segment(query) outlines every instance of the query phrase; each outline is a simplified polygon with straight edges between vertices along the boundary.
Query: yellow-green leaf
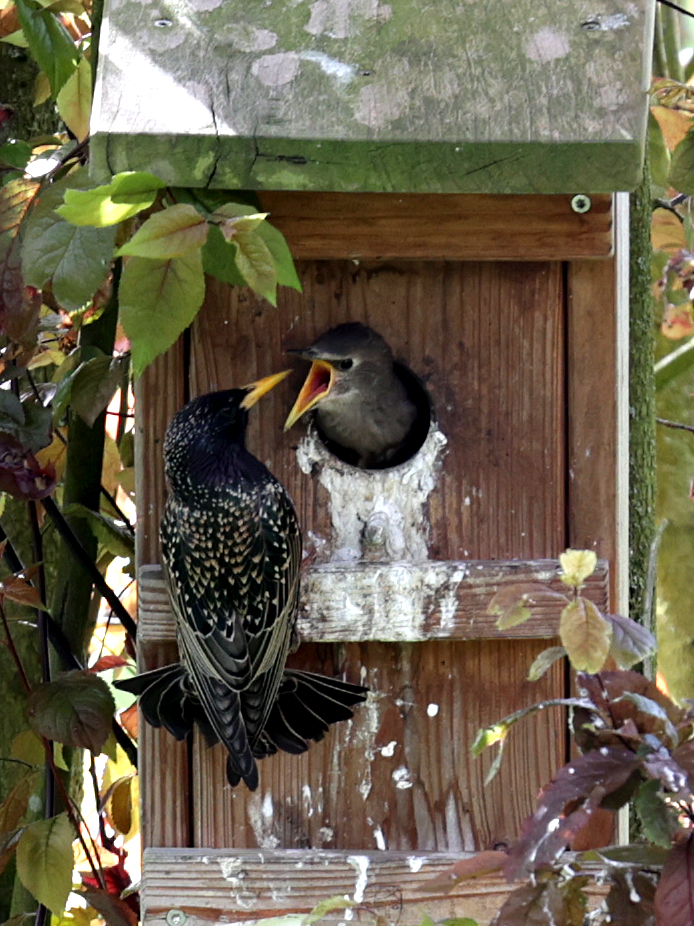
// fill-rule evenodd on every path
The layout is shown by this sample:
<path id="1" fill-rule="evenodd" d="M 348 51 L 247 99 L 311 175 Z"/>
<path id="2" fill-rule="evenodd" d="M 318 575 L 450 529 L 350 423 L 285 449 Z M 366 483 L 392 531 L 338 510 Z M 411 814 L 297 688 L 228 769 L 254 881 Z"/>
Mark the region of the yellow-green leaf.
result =
<path id="1" fill-rule="evenodd" d="M 572 665 L 576 670 L 595 673 L 602 669 L 609 653 L 612 634 L 612 627 L 592 602 L 583 597 L 579 597 L 564 608 L 561 614 L 559 632 L 561 641 Z"/>
<path id="2" fill-rule="evenodd" d="M 129 258 L 124 268 L 119 292 L 121 321 L 124 329 L 131 342 L 133 373 L 138 377 L 151 361 L 170 347 L 193 320 L 203 300 L 205 288 L 201 251 L 197 249 L 181 257 L 168 260 L 154 260 L 138 257 Z"/>
<path id="3" fill-rule="evenodd" d="M 39 769 L 31 769 L 24 775 L 0 804 L 0 835 L 10 833 L 18 827 L 27 811 L 30 799 L 38 783 Z"/>
<path id="4" fill-rule="evenodd" d="M 58 93 L 56 101 L 60 116 L 80 143 L 88 136 L 92 97 L 92 74 L 90 62 L 82 57 L 77 67 Z"/>
<path id="5" fill-rule="evenodd" d="M 154 202 L 158 193 L 165 185 L 158 177 L 146 172 L 124 172 L 114 176 L 109 184 L 99 186 L 89 190 L 78 190 L 70 189 L 65 192 L 64 203 L 56 209 L 63 219 L 75 225 L 105 227 L 117 224 L 150 207 Z"/>
<path id="6" fill-rule="evenodd" d="M 597 557 L 594 551 L 588 550 L 579 550 L 567 549 L 559 558 L 562 571 L 561 579 L 565 584 L 575 587 L 580 587 L 583 583 L 595 570 L 597 563 Z"/>
<path id="7" fill-rule="evenodd" d="M 254 291 L 268 300 L 272 305 L 276 305 L 276 296 L 277 276 L 272 256 L 266 244 L 255 231 L 246 231 L 238 234 L 232 241 L 237 246 L 236 264 L 243 277 Z"/>
<path id="8" fill-rule="evenodd" d="M 191 204 L 177 204 L 150 216 L 126 244 L 117 251 L 118 256 L 136 256 L 152 259 L 166 259 L 182 257 L 202 247 L 206 241 L 209 229 L 206 221 Z"/>
<path id="9" fill-rule="evenodd" d="M 58 917 L 64 909 L 71 889 L 73 864 L 72 842 L 74 837 L 73 830 L 66 813 L 62 813 L 54 817 L 32 823 L 23 832 L 17 847 L 17 872 L 24 887 L 40 902 Z"/>

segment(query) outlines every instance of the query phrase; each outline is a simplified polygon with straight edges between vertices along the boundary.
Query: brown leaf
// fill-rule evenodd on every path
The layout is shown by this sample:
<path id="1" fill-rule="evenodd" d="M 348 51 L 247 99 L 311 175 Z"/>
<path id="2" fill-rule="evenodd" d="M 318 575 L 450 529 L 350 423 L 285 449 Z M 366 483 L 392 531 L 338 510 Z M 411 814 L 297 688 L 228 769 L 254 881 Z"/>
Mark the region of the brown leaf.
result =
<path id="1" fill-rule="evenodd" d="M 679 110 L 674 110 L 664 106 L 656 105 L 651 107 L 651 111 L 658 124 L 666 148 L 672 152 L 684 138 L 692 125 L 692 114 Z"/>
<path id="2" fill-rule="evenodd" d="M 10 833 L 18 827 L 27 810 L 30 798 L 37 784 L 38 770 L 31 770 L 21 778 L 0 805 L 0 834 Z"/>
<path id="3" fill-rule="evenodd" d="M 1 595 L 17 603 L 26 606 L 46 610 L 45 606 L 42 601 L 38 588 L 33 585 L 26 578 L 19 575 L 15 575 L 3 580 L 0 584 L 0 595 Z"/>
<path id="4" fill-rule="evenodd" d="M 655 904 L 656 926 L 694 926 L 694 838 L 691 834 L 685 841 L 673 847 L 668 856 L 655 892 Z"/>
<path id="5" fill-rule="evenodd" d="M 605 900 L 611 923 L 618 924 L 629 924 L 629 926 L 651 926 L 654 912 L 655 876 L 638 870 L 624 871 L 617 868 L 611 868 L 611 878 L 612 886 Z"/>
<path id="6" fill-rule="evenodd" d="M 597 608 L 590 600 L 580 596 L 570 603 L 563 609 L 560 620 L 559 632 L 561 641 L 566 649 L 570 662 L 575 669 L 591 673 L 599 671 L 604 665 L 608 655 L 612 633 L 611 626 Z"/>
<path id="7" fill-rule="evenodd" d="M 640 767 L 640 760 L 634 753 L 622 746 L 609 746 L 578 757 L 560 769 L 554 780 L 542 791 L 535 814 L 526 822 L 523 835 L 509 850 L 509 858 L 504 867 L 505 873 L 510 880 L 552 864 L 574 837 L 585 825 L 590 816 L 608 796 L 618 791 Z"/>
<path id="8" fill-rule="evenodd" d="M 450 890 L 461 881 L 477 877 L 481 877 L 501 869 L 506 861 L 507 853 L 500 851 L 487 850 L 478 853 L 471 857 L 458 861 L 423 886 L 425 890 L 435 892 Z"/>
<path id="9" fill-rule="evenodd" d="M 138 735 L 138 712 L 137 703 L 135 703 L 128 708 L 122 711 L 119 715 L 119 721 L 121 725 L 133 739 L 137 739 Z"/>
<path id="10" fill-rule="evenodd" d="M 138 920 L 137 915 L 126 902 L 118 896 L 94 887 L 84 887 L 79 893 L 103 916 L 107 926 L 137 926 Z"/>
<path id="11" fill-rule="evenodd" d="M 90 672 L 95 673 L 128 665 L 132 662 L 126 658 L 112 654 L 107 655 L 103 656 L 93 665 L 89 669 Z"/>
<path id="12" fill-rule="evenodd" d="M 545 881 L 540 883 L 532 883 L 524 885 L 511 893 L 493 920 L 490 926 L 549 926 L 568 926 L 568 922 L 564 914 L 564 900 L 556 881 Z"/>

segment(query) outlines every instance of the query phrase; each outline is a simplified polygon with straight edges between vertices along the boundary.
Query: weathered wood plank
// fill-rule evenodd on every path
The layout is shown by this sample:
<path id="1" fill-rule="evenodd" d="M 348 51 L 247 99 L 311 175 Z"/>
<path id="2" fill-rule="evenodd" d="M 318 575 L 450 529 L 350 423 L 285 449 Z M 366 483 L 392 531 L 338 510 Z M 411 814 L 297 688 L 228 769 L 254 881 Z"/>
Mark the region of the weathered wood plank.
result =
<path id="1" fill-rule="evenodd" d="M 124 170 L 150 170 L 172 185 L 228 188 L 457 192 L 604 192 L 633 188 L 640 178 L 645 131 L 654 0 L 562 0 L 540 7 L 532 0 L 517 0 L 512 17 L 499 16 L 497 8 L 484 1 L 439 3 L 435 15 L 424 16 L 416 3 L 357 2 L 248 4 L 242 0 L 192 0 L 183 7 L 110 0 L 105 10 L 99 52 L 99 69 L 91 127 L 91 169 L 100 177 Z"/>
<path id="2" fill-rule="evenodd" d="M 522 582 L 546 583 L 556 590 L 563 590 L 555 560 L 524 562 L 439 562 L 388 564 L 366 563 L 337 563 L 305 568 L 302 579 L 302 595 L 296 630 L 303 641 L 321 643 L 380 641 L 385 642 L 422 642 L 428 640 L 470 640 L 492 638 L 550 638 L 556 636 L 561 605 L 550 599 L 539 600 L 532 618 L 523 624 L 501 631 L 496 628 L 496 618 L 488 612 L 489 601 L 496 592 Z M 175 629 L 165 582 L 159 566 L 143 566 L 139 574 L 140 614 L 140 635 L 149 647 L 175 642 Z M 601 560 L 598 568 L 586 585 L 585 594 L 603 610 L 607 608 L 609 566 Z"/>
<path id="3" fill-rule="evenodd" d="M 302 851 L 289 849 L 280 851 L 212 850 L 203 854 L 198 851 L 147 850 L 144 855 L 142 876 L 143 922 L 146 926 L 171 926 L 172 910 L 180 911 L 192 923 L 224 923 L 228 926 L 251 926 L 260 918 L 307 912 L 327 897 L 343 896 L 357 904 L 352 908 L 334 910 L 321 923 L 372 923 L 377 914 L 385 926 L 412 926 L 421 922 L 425 913 L 437 922 L 449 917 L 469 917 L 485 924 L 497 913 L 506 897 L 516 885 L 510 885 L 497 873 L 458 883 L 448 894 L 432 888 L 432 882 L 468 853 Z M 589 886 L 589 910 L 599 903 L 607 889 Z"/>
<path id="4" fill-rule="evenodd" d="M 515 196 L 388 194 L 277 192 L 264 191 L 260 195 L 261 207 L 270 213 L 272 223 L 283 232 L 296 259 L 334 260 L 344 258 L 368 260 L 507 260 L 530 261 L 609 257 L 613 247 L 612 196 L 593 195 L 588 213 L 578 213 L 571 207 L 572 197 L 531 195 Z"/>
<path id="5" fill-rule="evenodd" d="M 611 605 L 620 613 L 626 613 L 628 606 L 628 202 L 626 195 L 618 214 L 619 223 L 617 252 L 612 260 L 600 263 L 579 261 L 570 264 L 568 271 L 568 355 L 569 541 L 575 547 L 591 549 L 614 564 L 611 577 Z"/>
<path id="6" fill-rule="evenodd" d="M 162 460 L 162 448 L 165 432 L 172 415 L 184 404 L 186 377 L 183 356 L 183 345 L 180 341 L 165 354 L 155 360 L 135 382 L 136 417 L 135 426 L 136 495 L 138 500 L 136 530 L 136 554 L 138 565 L 159 559 L 159 522 L 163 508 L 165 484 Z M 187 744 L 177 742 L 163 730 L 150 727 L 140 715 L 138 746 L 142 812 L 141 833 L 144 846 L 185 846 L 190 845 L 191 833 L 187 796 L 190 785 Z M 146 634 L 141 634 L 138 644 L 138 659 L 141 669 L 151 669 L 176 659 L 176 651 L 171 642 L 148 647 Z M 161 768 L 166 768 L 166 774 L 161 774 Z M 140 616 L 142 604 L 138 601 Z"/>

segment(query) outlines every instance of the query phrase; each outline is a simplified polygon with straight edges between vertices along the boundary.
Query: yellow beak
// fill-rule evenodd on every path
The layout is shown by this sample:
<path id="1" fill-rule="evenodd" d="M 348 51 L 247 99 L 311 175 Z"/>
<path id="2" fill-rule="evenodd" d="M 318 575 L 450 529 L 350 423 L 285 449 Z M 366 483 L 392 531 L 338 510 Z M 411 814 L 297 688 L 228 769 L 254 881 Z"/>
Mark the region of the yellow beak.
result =
<path id="1" fill-rule="evenodd" d="M 241 403 L 241 407 L 248 410 L 261 398 L 266 394 L 280 382 L 288 376 L 292 370 L 288 369 L 278 373 L 262 378 L 245 386 L 245 389 L 250 390 Z"/>
<path id="2" fill-rule="evenodd" d="M 314 360 L 312 365 L 296 400 L 286 420 L 284 427 L 285 431 L 292 427 L 300 417 L 312 408 L 330 393 L 335 380 L 335 368 L 329 363 L 322 360 Z"/>

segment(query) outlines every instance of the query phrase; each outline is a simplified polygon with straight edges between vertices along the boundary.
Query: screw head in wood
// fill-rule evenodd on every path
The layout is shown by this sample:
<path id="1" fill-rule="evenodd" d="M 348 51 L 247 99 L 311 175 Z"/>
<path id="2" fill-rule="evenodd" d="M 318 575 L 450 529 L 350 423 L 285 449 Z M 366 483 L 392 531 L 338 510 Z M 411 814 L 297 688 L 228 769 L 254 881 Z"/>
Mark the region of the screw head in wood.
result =
<path id="1" fill-rule="evenodd" d="M 170 909 L 166 915 L 166 921 L 169 926 L 184 926 L 187 919 L 186 913 L 179 909 Z"/>
<path id="2" fill-rule="evenodd" d="M 592 203 L 590 197 L 585 194 L 576 194 L 571 200 L 571 207 L 574 212 L 581 214 L 587 213 L 591 208 Z"/>

